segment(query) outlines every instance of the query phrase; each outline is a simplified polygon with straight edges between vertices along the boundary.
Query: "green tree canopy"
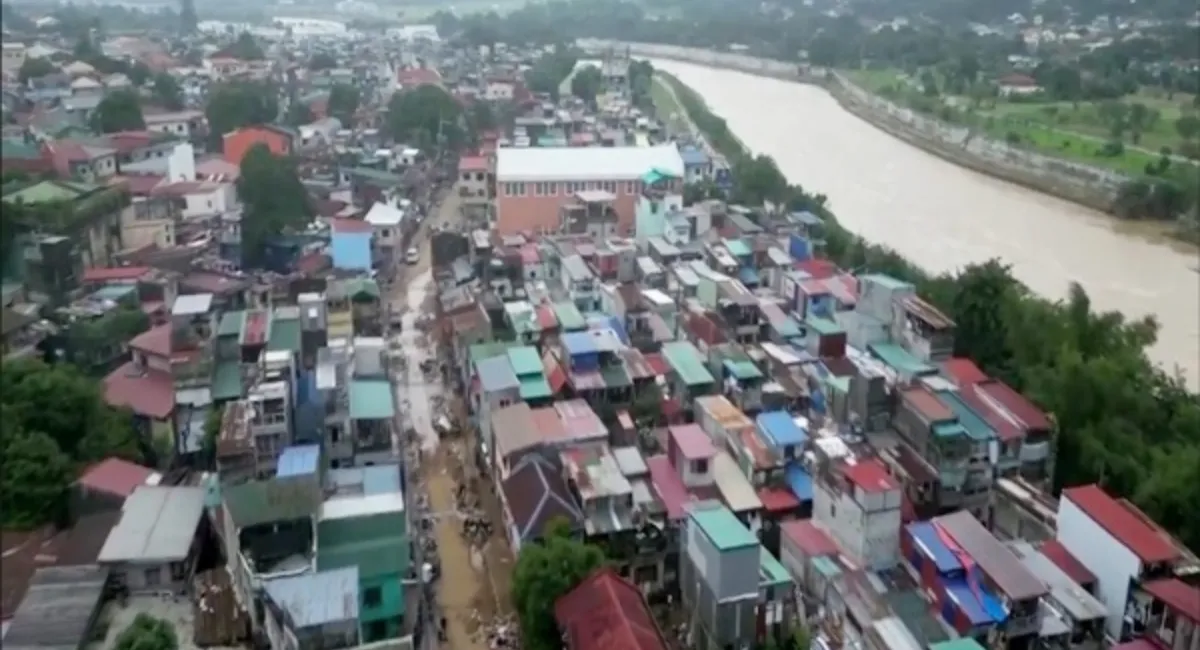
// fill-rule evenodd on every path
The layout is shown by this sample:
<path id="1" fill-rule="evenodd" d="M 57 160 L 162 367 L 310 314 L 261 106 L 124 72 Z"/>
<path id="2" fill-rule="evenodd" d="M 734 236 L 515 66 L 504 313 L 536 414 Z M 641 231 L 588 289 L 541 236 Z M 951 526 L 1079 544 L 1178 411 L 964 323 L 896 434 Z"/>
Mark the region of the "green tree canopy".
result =
<path id="1" fill-rule="evenodd" d="M 327 111 L 329 115 L 340 120 L 345 128 L 351 128 L 354 123 L 354 116 L 359 107 L 361 96 L 359 89 L 352 85 L 339 83 L 333 86 L 330 92 Z"/>
<path id="2" fill-rule="evenodd" d="M 555 650 L 562 646 L 554 617 L 554 606 L 557 599 L 568 592 L 604 563 L 604 554 L 599 548 L 573 539 L 565 522 L 560 519 L 553 522 L 543 540 L 522 547 L 514 570 L 512 582 L 512 598 L 520 621 L 523 647 L 533 650 Z"/>
<path id="3" fill-rule="evenodd" d="M 241 251 L 244 267 L 253 268 L 262 262 L 266 244 L 271 238 L 302 229 L 308 225 L 315 213 L 306 190 L 300 181 L 292 159 L 274 156 L 265 145 L 258 144 L 250 149 L 242 161 L 237 185 L 238 195 L 244 205 L 241 223 Z"/>
<path id="4" fill-rule="evenodd" d="M 299 100 L 294 100 L 289 103 L 284 120 L 285 124 L 296 127 L 314 122 L 314 115 L 309 105 Z"/>
<path id="5" fill-rule="evenodd" d="M 41 432 L 28 432 L 7 423 L 0 431 L 0 447 L 3 451 L 5 469 L 0 475 L 0 514 L 5 528 L 28 529 L 50 522 L 62 519 L 65 509 L 67 488 L 74 478 L 73 464 L 50 436 Z M 7 407 L 4 413 L 7 421 Z"/>
<path id="6" fill-rule="evenodd" d="M 145 122 L 137 94 L 131 90 L 121 90 L 107 94 L 96 108 L 91 117 L 91 125 L 93 129 L 101 133 L 112 133 L 122 131 L 145 129 Z"/>
<path id="7" fill-rule="evenodd" d="M 560 85 L 565 81 L 572 71 L 578 58 L 578 52 L 571 48 L 559 45 L 553 51 L 542 56 L 536 61 L 531 69 L 526 72 L 525 77 L 527 85 L 532 92 L 548 94 L 557 100 Z"/>
<path id="8" fill-rule="evenodd" d="M 184 104 L 181 88 L 174 76 L 167 73 L 160 73 L 154 76 L 152 91 L 154 101 L 171 110 L 181 110 Z"/>
<path id="9" fill-rule="evenodd" d="M 603 78 L 599 69 L 594 66 L 585 66 L 573 76 L 570 85 L 572 94 L 588 103 L 593 103 L 603 87 Z"/>
<path id="10" fill-rule="evenodd" d="M 262 83 L 237 82 L 219 86 L 210 93 L 205 109 L 205 114 L 215 141 L 219 144 L 223 135 L 247 125 L 269 123 L 274 121 L 279 114 L 278 93 L 274 86 Z"/>
<path id="11" fill-rule="evenodd" d="M 153 617 L 145 613 L 141 613 L 118 635 L 115 646 L 115 650 L 178 650 L 179 643 L 174 627 L 167 621 Z"/>
<path id="12" fill-rule="evenodd" d="M 308 63 L 308 68 L 314 71 L 332 69 L 338 67 L 338 61 L 330 52 L 323 51 L 315 54 L 311 57 Z"/>
<path id="13" fill-rule="evenodd" d="M 47 58 L 37 57 L 39 58 L 27 58 L 22 64 L 19 70 L 18 75 L 19 80 L 24 83 L 31 79 L 39 78 L 57 72 L 59 68 Z"/>
<path id="14" fill-rule="evenodd" d="M 233 57 L 244 61 L 257 60 L 261 60 L 265 58 L 265 54 L 253 36 L 248 32 L 241 32 L 233 44 L 226 48 L 226 53 Z"/>
<path id="15" fill-rule="evenodd" d="M 454 148 L 464 143 L 464 134 L 461 126 L 462 106 L 444 89 L 437 85 L 427 84 L 412 89 L 402 90 L 394 94 L 389 102 L 385 124 L 388 131 L 394 138 L 421 146 L 439 144 Z"/>

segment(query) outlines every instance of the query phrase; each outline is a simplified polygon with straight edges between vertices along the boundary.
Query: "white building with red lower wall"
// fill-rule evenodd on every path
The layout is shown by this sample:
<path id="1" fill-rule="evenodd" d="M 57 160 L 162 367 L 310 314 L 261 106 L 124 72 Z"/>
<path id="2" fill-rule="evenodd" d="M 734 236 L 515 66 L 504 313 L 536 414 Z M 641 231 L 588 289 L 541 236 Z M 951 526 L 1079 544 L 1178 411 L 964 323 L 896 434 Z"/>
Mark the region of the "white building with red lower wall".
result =
<path id="1" fill-rule="evenodd" d="M 632 232 L 637 201 L 642 191 L 641 179 L 646 173 L 656 169 L 668 175 L 683 179 L 684 171 L 682 158 L 675 144 L 665 144 L 647 147 L 581 147 L 499 148 L 496 154 L 496 226 L 501 235 L 522 232 L 556 232 L 560 226 L 560 209 L 579 192 L 597 189 L 614 195 L 613 206 L 618 215 L 618 230 L 626 235 Z"/>

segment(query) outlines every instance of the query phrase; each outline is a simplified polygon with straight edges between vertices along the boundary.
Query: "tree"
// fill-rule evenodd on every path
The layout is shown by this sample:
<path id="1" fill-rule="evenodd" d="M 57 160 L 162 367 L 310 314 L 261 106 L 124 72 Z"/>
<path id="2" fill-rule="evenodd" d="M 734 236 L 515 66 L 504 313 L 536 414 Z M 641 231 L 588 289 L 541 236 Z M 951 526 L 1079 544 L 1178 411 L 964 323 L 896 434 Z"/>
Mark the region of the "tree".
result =
<path id="1" fill-rule="evenodd" d="M 339 83 L 332 87 L 328 101 L 327 111 L 330 116 L 335 117 L 341 121 L 344 127 L 349 128 L 353 125 L 355 114 L 360 104 L 361 94 L 358 88 L 352 85 Z"/>
<path id="2" fill-rule="evenodd" d="M 308 68 L 314 71 L 325 70 L 338 67 L 338 63 L 334 56 L 328 52 L 323 51 L 317 53 L 311 57 L 308 63 Z"/>
<path id="3" fill-rule="evenodd" d="M 463 142 L 464 136 L 460 123 L 463 108 L 448 92 L 439 86 L 427 84 L 395 93 L 389 102 L 385 123 L 388 132 L 395 138 L 417 145 L 435 145 L 455 148 Z"/>
<path id="4" fill-rule="evenodd" d="M 140 61 L 136 61 L 133 65 L 129 66 L 127 74 L 132 84 L 136 87 L 143 87 L 153 76 L 153 72 L 148 65 Z"/>
<path id="5" fill-rule="evenodd" d="M 1176 119 L 1174 126 L 1180 137 L 1186 141 L 1190 141 L 1200 135 L 1200 117 L 1193 115 L 1183 115 Z"/>
<path id="6" fill-rule="evenodd" d="M 152 91 L 155 102 L 171 110 L 181 110 L 184 106 L 182 93 L 182 89 L 172 74 L 163 72 L 154 77 Z"/>
<path id="7" fill-rule="evenodd" d="M 91 117 L 91 126 L 96 132 L 105 133 L 145 129 L 145 122 L 137 94 L 130 90 L 121 90 L 107 94 L 96 108 Z"/>
<path id="8" fill-rule="evenodd" d="M 561 519 L 553 522 L 543 540 L 522 548 L 513 573 L 512 586 L 513 603 L 520 621 L 523 647 L 533 650 L 555 650 L 562 646 L 553 613 L 555 601 L 569 591 L 604 563 L 604 553 L 598 548 L 573 539 L 567 525 Z"/>
<path id="9" fill-rule="evenodd" d="M 194 0 L 181 0 L 180 19 L 180 30 L 182 34 L 187 35 L 194 34 L 198 28 L 198 18 L 195 8 Z"/>
<path id="10" fill-rule="evenodd" d="M 37 58 L 27 58 L 22 64 L 19 70 L 18 75 L 19 80 L 24 83 L 31 79 L 40 78 L 58 71 L 58 67 L 46 58 L 39 57 Z"/>
<path id="11" fill-rule="evenodd" d="M 272 237 L 303 229 L 311 222 L 314 212 L 306 190 L 298 178 L 295 167 L 290 159 L 274 156 L 266 146 L 259 144 L 249 150 L 241 163 L 237 190 L 244 207 L 241 223 L 241 252 L 244 268 L 252 268 L 262 263 L 266 245 Z"/>
<path id="12" fill-rule="evenodd" d="M 279 114 L 278 95 L 275 87 L 262 83 L 237 82 L 217 87 L 210 95 L 205 108 L 205 114 L 216 143 L 220 143 L 223 135 L 247 125 L 269 123 L 274 121 Z"/>
<path id="13" fill-rule="evenodd" d="M 314 120 L 314 115 L 309 105 L 299 100 L 294 100 L 289 103 L 284 120 L 286 124 L 295 127 L 312 123 Z"/>
<path id="14" fill-rule="evenodd" d="M 570 86 L 572 94 L 590 104 L 594 102 L 598 94 L 601 92 L 603 84 L 603 78 L 599 69 L 594 66 L 589 65 L 576 72 L 572 78 Z"/>
<path id="15" fill-rule="evenodd" d="M 4 472 L 0 473 L 0 514 L 5 528 L 28 529 L 60 519 L 65 511 L 67 489 L 74 477 L 72 463 L 49 435 L 35 431 L 31 433 L 6 423 L 0 435 L 4 457 Z"/>
<path id="16" fill-rule="evenodd" d="M 526 72 L 525 77 L 527 85 L 532 92 L 549 94 L 552 98 L 557 99 L 560 85 L 572 72 L 578 57 L 575 50 L 559 45 L 551 52 L 544 55 L 536 61 L 531 69 Z"/>
<path id="17" fill-rule="evenodd" d="M 178 650 L 179 645 L 177 636 L 173 626 L 167 621 L 153 617 L 145 613 L 139 613 L 130 625 L 120 632 L 116 641 L 115 650 Z"/>
<path id="18" fill-rule="evenodd" d="M 227 52 L 231 56 L 244 61 L 255 60 L 261 60 L 265 58 L 265 54 L 253 36 L 248 32 L 241 32 L 234 43 L 227 48 Z"/>

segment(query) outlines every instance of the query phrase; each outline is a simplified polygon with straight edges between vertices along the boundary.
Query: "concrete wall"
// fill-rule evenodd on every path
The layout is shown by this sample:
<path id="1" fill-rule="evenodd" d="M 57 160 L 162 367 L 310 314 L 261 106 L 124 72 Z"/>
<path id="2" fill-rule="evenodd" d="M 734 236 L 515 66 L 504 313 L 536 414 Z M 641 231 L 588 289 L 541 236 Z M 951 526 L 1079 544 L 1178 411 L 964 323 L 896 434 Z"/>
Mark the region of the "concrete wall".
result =
<path id="1" fill-rule="evenodd" d="M 913 145 L 956 164 L 1099 210 L 1109 210 L 1119 188 L 1129 177 L 1100 168 L 1034 153 L 976 133 L 965 127 L 949 124 L 911 111 L 870 93 L 838 74 L 825 79 L 802 73 L 797 64 L 737 54 L 666 45 L 589 40 L 578 41 L 579 46 L 588 51 L 599 51 L 611 46 L 629 49 L 633 55 L 674 60 L 791 81 L 824 85 L 845 109 L 878 128 Z"/>

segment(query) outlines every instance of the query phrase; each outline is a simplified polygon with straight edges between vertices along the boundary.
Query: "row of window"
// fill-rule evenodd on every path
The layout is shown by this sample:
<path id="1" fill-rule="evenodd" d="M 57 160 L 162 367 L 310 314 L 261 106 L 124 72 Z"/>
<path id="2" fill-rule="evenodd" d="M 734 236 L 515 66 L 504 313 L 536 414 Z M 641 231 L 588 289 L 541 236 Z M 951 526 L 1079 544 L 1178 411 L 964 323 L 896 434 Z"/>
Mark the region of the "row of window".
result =
<path id="1" fill-rule="evenodd" d="M 566 181 L 564 182 L 510 182 L 502 183 L 501 187 L 504 196 L 513 197 L 538 196 L 557 196 L 561 194 L 567 196 L 583 191 L 600 190 L 614 194 L 623 193 L 627 195 L 639 194 L 643 188 L 641 181 Z"/>

